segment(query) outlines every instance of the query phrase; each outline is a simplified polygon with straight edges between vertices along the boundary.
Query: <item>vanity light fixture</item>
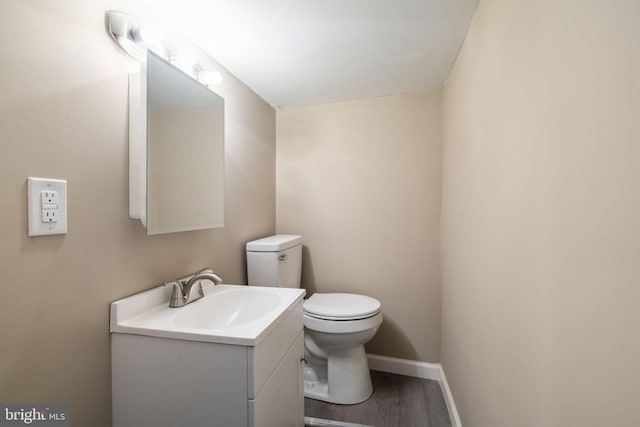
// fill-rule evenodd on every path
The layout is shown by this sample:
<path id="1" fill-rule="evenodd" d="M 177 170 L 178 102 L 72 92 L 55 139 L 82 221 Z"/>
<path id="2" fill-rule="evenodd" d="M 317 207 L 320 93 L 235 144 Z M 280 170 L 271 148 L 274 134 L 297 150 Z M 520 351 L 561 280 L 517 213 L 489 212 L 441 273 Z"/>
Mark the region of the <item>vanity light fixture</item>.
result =
<path id="1" fill-rule="evenodd" d="M 196 70 L 196 76 L 197 80 L 202 84 L 208 87 L 214 86 L 219 84 L 222 82 L 223 78 L 221 73 L 215 70 Z"/>
<path id="2" fill-rule="evenodd" d="M 139 22 L 130 16 L 118 11 L 107 11 L 105 15 L 107 31 L 112 38 L 125 52 L 138 61 L 144 61 L 146 58 L 146 49 L 160 42 L 163 37 L 161 28 L 156 24 Z"/>
<path id="3" fill-rule="evenodd" d="M 155 44 L 160 42 L 163 38 L 163 33 L 162 29 L 158 24 L 152 23 L 147 23 L 138 27 L 134 27 L 129 31 L 129 35 L 133 41 L 147 47 L 153 46 Z"/>
<path id="4" fill-rule="evenodd" d="M 151 22 L 142 22 L 120 11 L 105 11 L 105 22 L 107 31 L 117 45 L 133 58 L 141 62 L 146 62 L 147 49 L 150 49 L 196 79 L 205 86 L 209 87 L 219 84 L 222 80 L 222 74 L 214 70 L 205 70 L 196 63 L 196 55 L 191 51 L 176 52 L 174 44 L 164 38 L 163 31 L 159 25 Z"/>
<path id="5" fill-rule="evenodd" d="M 184 71 L 193 76 L 195 69 L 196 61 L 196 57 L 194 53 L 190 51 L 187 51 L 179 53 L 173 53 L 169 55 L 169 62 Z"/>

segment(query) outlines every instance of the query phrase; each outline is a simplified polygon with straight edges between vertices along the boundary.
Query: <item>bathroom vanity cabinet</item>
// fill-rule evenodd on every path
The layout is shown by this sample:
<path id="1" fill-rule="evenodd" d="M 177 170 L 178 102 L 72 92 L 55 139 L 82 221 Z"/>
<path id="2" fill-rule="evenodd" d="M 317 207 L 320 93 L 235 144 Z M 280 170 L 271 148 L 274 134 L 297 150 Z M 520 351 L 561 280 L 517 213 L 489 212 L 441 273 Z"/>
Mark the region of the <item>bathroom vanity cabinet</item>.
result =
<path id="1" fill-rule="evenodd" d="M 302 298 L 290 307 L 271 325 L 262 339 L 254 345 L 239 345 L 124 333 L 112 333 L 112 371 L 113 427 L 173 427 L 177 426 L 246 427 L 302 427 L 304 423 L 303 372 L 302 360 L 304 353 L 302 314 Z"/>

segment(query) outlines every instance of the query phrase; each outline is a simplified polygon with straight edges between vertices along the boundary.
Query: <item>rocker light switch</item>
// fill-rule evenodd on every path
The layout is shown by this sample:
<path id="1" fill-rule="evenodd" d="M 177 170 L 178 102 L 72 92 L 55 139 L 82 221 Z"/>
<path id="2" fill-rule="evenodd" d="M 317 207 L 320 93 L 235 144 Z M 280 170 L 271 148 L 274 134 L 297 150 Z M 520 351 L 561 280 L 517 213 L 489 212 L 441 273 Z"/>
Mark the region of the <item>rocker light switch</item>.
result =
<path id="1" fill-rule="evenodd" d="M 47 235 L 54 234 L 66 234 L 67 230 L 67 218 L 66 197 L 67 181 L 65 180 L 28 177 L 28 222 L 29 226 L 28 231 L 29 236 Z"/>

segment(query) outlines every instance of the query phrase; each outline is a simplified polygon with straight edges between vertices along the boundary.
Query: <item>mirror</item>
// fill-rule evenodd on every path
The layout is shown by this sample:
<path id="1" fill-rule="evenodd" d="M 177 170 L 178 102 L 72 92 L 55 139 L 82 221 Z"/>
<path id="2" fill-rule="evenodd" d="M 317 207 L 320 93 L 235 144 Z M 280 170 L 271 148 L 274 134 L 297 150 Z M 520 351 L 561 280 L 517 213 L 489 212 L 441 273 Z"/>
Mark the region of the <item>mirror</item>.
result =
<path id="1" fill-rule="evenodd" d="M 148 51 L 147 60 L 140 75 L 130 78 L 130 216 L 141 219 L 149 235 L 222 227 L 224 223 L 224 99 L 153 52 Z"/>

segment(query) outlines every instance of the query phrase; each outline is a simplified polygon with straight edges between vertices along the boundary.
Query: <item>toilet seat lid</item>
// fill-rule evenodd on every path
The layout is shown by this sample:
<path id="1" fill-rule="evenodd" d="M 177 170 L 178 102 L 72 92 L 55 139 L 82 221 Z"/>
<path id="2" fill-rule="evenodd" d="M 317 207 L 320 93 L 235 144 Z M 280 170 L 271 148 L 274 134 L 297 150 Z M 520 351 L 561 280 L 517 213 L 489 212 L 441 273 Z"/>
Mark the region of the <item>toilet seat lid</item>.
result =
<path id="1" fill-rule="evenodd" d="M 310 298 L 305 301 L 303 306 L 304 312 L 311 316 L 323 319 L 336 320 L 348 320 L 361 319 L 373 316 L 380 311 L 381 303 L 374 298 L 367 296 L 355 294 L 341 293 L 314 293 Z"/>

